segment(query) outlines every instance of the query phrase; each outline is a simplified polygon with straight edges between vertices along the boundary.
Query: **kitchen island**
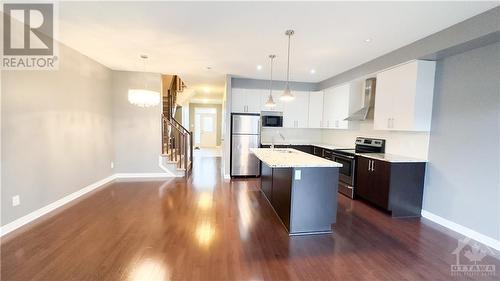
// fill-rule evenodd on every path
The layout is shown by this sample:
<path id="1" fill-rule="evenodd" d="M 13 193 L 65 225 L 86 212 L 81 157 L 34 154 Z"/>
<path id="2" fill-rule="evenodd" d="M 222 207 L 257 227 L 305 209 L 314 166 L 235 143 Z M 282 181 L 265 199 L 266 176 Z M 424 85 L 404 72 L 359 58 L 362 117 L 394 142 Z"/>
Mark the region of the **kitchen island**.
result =
<path id="1" fill-rule="evenodd" d="M 249 150 L 262 162 L 261 183 L 261 191 L 268 200 L 290 235 L 300 235 L 330 233 L 332 224 L 336 223 L 338 177 L 341 164 L 293 149 L 254 148 Z"/>

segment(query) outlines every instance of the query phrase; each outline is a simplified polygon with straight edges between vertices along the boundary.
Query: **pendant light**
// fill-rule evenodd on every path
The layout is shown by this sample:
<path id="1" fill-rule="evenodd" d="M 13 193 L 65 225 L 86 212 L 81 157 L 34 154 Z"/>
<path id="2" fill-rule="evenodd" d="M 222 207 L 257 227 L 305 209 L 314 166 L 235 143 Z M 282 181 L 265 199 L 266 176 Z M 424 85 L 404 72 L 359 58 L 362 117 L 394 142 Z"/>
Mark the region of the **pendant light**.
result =
<path id="1" fill-rule="evenodd" d="M 286 78 L 287 76 L 286 85 L 283 93 L 280 97 L 280 100 L 285 101 L 290 101 L 294 99 L 295 98 L 291 92 L 289 85 L 290 63 L 290 46 L 291 36 L 294 35 L 294 30 L 287 30 L 285 33 L 286 36 L 288 36 L 288 49 L 287 68 L 287 73 Z"/>
<path id="2" fill-rule="evenodd" d="M 160 93 L 152 90 L 148 90 L 148 84 L 146 74 L 146 61 L 149 57 L 145 55 L 141 55 L 140 57 L 143 62 L 143 66 L 144 82 L 145 83 L 144 88 L 137 88 L 128 90 L 128 100 L 130 104 L 136 105 L 140 107 L 150 107 L 158 105 L 160 102 Z"/>
<path id="3" fill-rule="evenodd" d="M 272 86 L 273 78 L 272 80 L 273 68 L 273 60 L 275 59 L 276 55 L 269 55 L 270 61 L 270 81 L 269 85 L 270 90 L 268 99 L 266 103 L 265 104 L 266 107 L 272 108 L 276 107 L 276 104 L 273 99 L 272 94 Z"/>

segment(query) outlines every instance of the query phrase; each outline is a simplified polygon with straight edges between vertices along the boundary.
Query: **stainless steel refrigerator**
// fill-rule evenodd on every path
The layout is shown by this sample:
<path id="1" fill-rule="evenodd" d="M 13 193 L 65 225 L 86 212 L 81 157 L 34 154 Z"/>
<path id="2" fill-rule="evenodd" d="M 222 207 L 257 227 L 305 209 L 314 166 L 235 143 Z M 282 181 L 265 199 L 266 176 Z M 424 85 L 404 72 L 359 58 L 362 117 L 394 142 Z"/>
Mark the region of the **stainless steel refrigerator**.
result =
<path id="1" fill-rule="evenodd" d="M 231 176 L 260 176 L 260 161 L 248 150 L 251 148 L 258 148 L 260 145 L 260 115 L 256 114 L 232 114 L 231 127 Z"/>

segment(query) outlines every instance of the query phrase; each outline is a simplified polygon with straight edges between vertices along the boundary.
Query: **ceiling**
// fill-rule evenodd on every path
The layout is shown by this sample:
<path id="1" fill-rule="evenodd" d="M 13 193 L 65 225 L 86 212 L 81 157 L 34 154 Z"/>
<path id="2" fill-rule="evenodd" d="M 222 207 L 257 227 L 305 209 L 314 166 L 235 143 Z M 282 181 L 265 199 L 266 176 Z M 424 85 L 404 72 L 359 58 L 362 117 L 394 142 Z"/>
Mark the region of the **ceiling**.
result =
<path id="1" fill-rule="evenodd" d="M 59 2 L 59 37 L 62 42 L 112 69 L 138 71 L 143 69 L 139 57 L 140 53 L 150 55 L 146 71 L 180 75 L 197 94 L 220 96 L 223 89 L 225 73 L 242 77 L 268 79 L 269 75 L 268 54 L 276 54 L 274 78 L 285 80 L 287 39 L 283 32 L 291 27 L 297 32 L 292 38 L 291 71 L 291 81 L 318 82 L 335 75 L 499 5 L 497 2 L 284 2 Z M 261 65 L 262 69 L 257 71 L 257 65 Z"/>

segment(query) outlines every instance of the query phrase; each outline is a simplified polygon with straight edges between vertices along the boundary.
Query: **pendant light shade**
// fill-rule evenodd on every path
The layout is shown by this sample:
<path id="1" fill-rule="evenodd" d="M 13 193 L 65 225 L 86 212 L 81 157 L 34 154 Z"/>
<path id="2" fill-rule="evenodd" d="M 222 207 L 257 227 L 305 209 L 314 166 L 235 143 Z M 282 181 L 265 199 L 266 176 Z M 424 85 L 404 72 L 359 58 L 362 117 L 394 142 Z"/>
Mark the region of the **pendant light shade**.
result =
<path id="1" fill-rule="evenodd" d="M 273 108 L 277 106 L 276 105 L 272 96 L 272 85 L 273 77 L 272 79 L 273 69 L 273 61 L 276 56 L 277 55 L 269 55 L 270 61 L 270 87 L 269 85 L 270 89 L 269 96 L 265 104 L 265 106 L 269 108 Z"/>
<path id="2" fill-rule="evenodd" d="M 283 93 L 280 97 L 280 100 L 285 101 L 290 101 L 294 99 L 295 98 L 291 91 L 289 86 L 290 62 L 290 48 L 291 36 L 294 35 L 294 30 L 287 30 L 285 33 L 286 36 L 288 36 L 288 46 L 287 65 L 287 73 L 286 77 L 287 77 L 285 88 Z"/>
<path id="3" fill-rule="evenodd" d="M 148 90 L 148 86 L 146 74 L 146 69 L 145 65 L 148 58 L 146 55 L 141 55 L 140 57 L 143 61 L 144 83 L 145 83 L 144 88 L 137 88 L 128 90 L 128 101 L 132 104 L 141 107 L 150 107 L 158 105 L 160 102 L 160 93 L 152 90 Z"/>
<path id="4" fill-rule="evenodd" d="M 291 101 L 295 98 L 291 92 L 290 88 L 289 87 L 288 83 L 287 83 L 284 90 L 283 94 L 280 96 L 280 100 L 285 101 Z"/>
<path id="5" fill-rule="evenodd" d="M 276 107 L 276 103 L 275 103 L 273 98 L 272 95 L 269 95 L 268 99 L 265 104 L 266 107 L 272 108 Z"/>

